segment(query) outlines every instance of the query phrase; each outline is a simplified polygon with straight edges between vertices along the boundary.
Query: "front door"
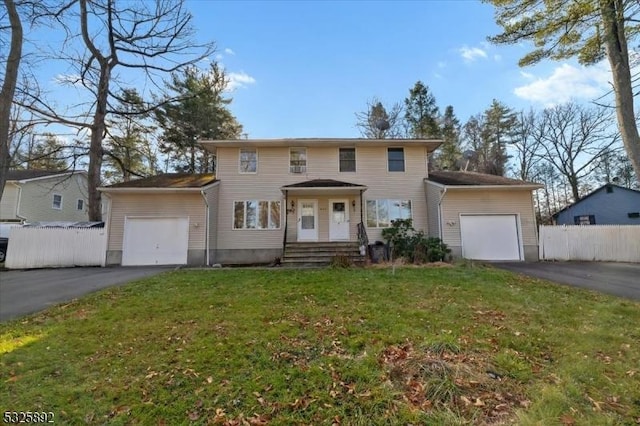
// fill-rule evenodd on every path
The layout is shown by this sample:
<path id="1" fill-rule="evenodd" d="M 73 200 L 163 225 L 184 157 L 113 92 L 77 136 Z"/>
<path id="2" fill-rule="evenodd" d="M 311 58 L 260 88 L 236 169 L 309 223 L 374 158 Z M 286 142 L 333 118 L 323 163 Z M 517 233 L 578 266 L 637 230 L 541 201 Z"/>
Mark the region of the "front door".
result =
<path id="1" fill-rule="evenodd" d="M 329 200 L 329 212 L 330 216 L 329 221 L 329 241 L 344 241 L 349 240 L 349 217 L 348 200 Z"/>
<path id="2" fill-rule="evenodd" d="M 318 241 L 318 215 L 317 200 L 298 200 L 298 241 Z"/>

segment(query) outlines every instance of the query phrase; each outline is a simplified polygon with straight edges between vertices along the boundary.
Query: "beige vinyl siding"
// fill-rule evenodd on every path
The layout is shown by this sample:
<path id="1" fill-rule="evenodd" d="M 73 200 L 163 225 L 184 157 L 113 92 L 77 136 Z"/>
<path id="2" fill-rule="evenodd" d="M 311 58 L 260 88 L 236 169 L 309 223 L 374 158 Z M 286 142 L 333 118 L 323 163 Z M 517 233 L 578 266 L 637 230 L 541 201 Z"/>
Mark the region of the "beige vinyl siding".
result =
<path id="1" fill-rule="evenodd" d="M 87 188 L 87 180 L 85 174 L 75 174 L 73 175 L 58 176 L 45 179 L 38 179 L 21 184 L 22 192 L 20 199 L 19 214 L 24 217 L 30 222 L 37 221 L 88 221 Z M 52 209 L 53 194 L 62 194 L 62 209 Z M 82 210 L 77 210 L 77 199 L 81 199 L 85 202 Z"/>
<path id="2" fill-rule="evenodd" d="M 440 237 L 439 233 L 440 233 L 438 209 L 439 205 L 438 205 L 442 192 L 445 189 L 429 182 L 425 182 L 425 187 L 427 203 L 428 217 L 428 235 L 431 237 Z"/>
<path id="3" fill-rule="evenodd" d="M 523 242 L 524 246 L 537 245 L 536 228 L 532 205 L 532 195 L 530 190 L 497 190 L 493 191 L 488 189 L 468 190 L 457 190 L 448 189 L 442 205 L 443 240 L 447 244 L 453 246 L 461 246 L 460 214 L 519 214 Z"/>
<path id="4" fill-rule="evenodd" d="M 159 192 L 154 194 L 127 193 L 111 193 L 111 216 L 109 234 L 108 250 L 122 250 L 125 216 L 136 217 L 189 217 L 189 250 L 205 250 L 205 204 L 200 192 L 174 193 Z"/>
<path id="5" fill-rule="evenodd" d="M 278 248 L 282 246 L 284 230 L 233 230 L 233 202 L 247 200 L 282 200 L 282 223 L 284 227 L 284 214 L 289 206 L 284 206 L 284 196 L 280 189 L 282 186 L 314 179 L 333 179 L 368 186 L 363 195 L 366 206 L 366 199 L 394 199 L 411 200 L 414 227 L 427 231 L 427 213 L 423 178 L 427 176 L 427 149 L 423 146 L 405 147 L 405 172 L 387 172 L 387 146 L 356 147 L 356 172 L 339 173 L 339 147 L 307 146 L 307 172 L 303 174 L 289 174 L 289 147 L 258 147 L 258 173 L 250 175 L 238 173 L 239 148 L 222 147 L 217 149 L 218 168 L 217 177 L 220 181 L 218 232 L 218 249 Z M 356 226 L 360 220 L 359 195 L 351 194 L 345 196 L 324 193 L 320 196 L 289 193 L 289 198 L 319 199 L 319 210 L 324 199 L 324 207 L 328 208 L 327 199 L 340 198 L 357 199 L 357 213 L 350 206 L 351 234 L 355 240 Z M 295 223 L 298 217 L 290 213 L 288 240 L 295 241 Z M 369 241 L 381 240 L 381 229 L 368 228 Z M 326 226 L 328 238 L 328 211 L 320 211 L 320 238 L 322 238 L 323 221 L 327 221 Z"/>
<path id="6" fill-rule="evenodd" d="M 17 208 L 20 189 L 17 185 L 11 182 L 7 182 L 3 193 L 0 202 L 0 220 L 13 220 L 18 219 L 17 214 Z"/>

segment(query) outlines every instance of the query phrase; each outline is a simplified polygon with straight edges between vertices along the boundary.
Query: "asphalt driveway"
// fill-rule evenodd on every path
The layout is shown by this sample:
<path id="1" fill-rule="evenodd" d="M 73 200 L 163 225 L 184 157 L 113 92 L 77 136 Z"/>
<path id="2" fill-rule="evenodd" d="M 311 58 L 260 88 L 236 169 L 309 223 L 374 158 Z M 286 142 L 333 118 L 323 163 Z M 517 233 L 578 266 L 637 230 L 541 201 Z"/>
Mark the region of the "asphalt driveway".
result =
<path id="1" fill-rule="evenodd" d="M 102 268 L 76 268 L 0 271 L 0 322 L 16 318 L 45 309 L 50 306 L 73 299 L 98 290 L 113 286 L 123 285 L 133 280 L 151 276 L 172 269 L 171 267 L 112 267 Z"/>
<path id="2" fill-rule="evenodd" d="M 640 300 L 640 264 L 632 263 L 597 262 L 514 262 L 512 263 L 493 263 L 494 266 L 522 274 L 555 282 L 597 291 L 625 298 Z"/>

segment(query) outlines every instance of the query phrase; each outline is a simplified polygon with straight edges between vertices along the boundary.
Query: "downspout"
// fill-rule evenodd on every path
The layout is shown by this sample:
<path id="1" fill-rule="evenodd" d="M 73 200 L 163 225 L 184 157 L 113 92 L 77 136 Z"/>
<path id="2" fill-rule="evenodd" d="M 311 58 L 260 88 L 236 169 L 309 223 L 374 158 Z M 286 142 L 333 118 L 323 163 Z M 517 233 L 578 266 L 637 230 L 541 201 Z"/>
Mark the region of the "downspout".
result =
<path id="1" fill-rule="evenodd" d="M 441 208 L 442 201 L 447 191 L 447 187 L 445 186 L 441 192 L 440 195 L 438 202 L 438 223 L 439 237 L 441 241 L 443 240 L 442 221 L 442 206 Z"/>
<path id="2" fill-rule="evenodd" d="M 362 196 L 364 191 L 362 190 L 360 190 L 360 216 L 361 222 L 363 225 L 364 227 L 363 210 L 363 198 Z"/>
<path id="3" fill-rule="evenodd" d="M 210 266 L 210 262 L 209 237 L 210 239 L 209 231 L 210 211 L 210 207 L 204 189 L 201 189 L 201 194 L 205 203 L 206 209 L 205 218 L 206 216 L 205 225 L 205 255 L 206 257 L 205 262 L 205 266 Z"/>
<path id="4" fill-rule="evenodd" d="M 288 203 L 288 192 L 289 191 L 285 190 L 285 218 L 283 242 L 282 247 L 283 251 L 282 253 L 283 257 L 284 257 L 286 246 L 287 237 L 288 221 L 289 210 Z"/>
<path id="5" fill-rule="evenodd" d="M 24 221 L 25 223 L 27 220 L 27 218 L 20 215 L 20 207 L 22 190 L 22 186 L 19 185 L 14 183 L 13 185 L 15 185 L 18 189 L 18 195 L 16 209 L 16 214 L 15 212 L 16 217 Z"/>
<path id="6" fill-rule="evenodd" d="M 106 199 L 107 212 L 106 213 L 107 219 L 104 230 L 105 234 L 105 246 L 104 248 L 105 252 L 105 256 L 103 260 L 102 267 L 107 266 L 107 255 L 109 246 L 110 232 L 112 217 L 112 198 L 110 194 L 106 192 L 103 192 L 102 195 L 104 195 Z M 123 262 L 120 260 L 120 264 Z"/>

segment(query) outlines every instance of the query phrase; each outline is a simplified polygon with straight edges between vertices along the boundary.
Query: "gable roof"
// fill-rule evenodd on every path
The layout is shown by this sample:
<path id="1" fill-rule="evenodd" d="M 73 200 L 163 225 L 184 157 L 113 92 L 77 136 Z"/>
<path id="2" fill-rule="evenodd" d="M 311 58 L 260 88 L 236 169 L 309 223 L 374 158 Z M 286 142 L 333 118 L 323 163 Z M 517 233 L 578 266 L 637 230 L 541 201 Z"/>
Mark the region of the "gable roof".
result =
<path id="1" fill-rule="evenodd" d="M 558 211 L 551 216 L 556 219 L 558 215 L 563 212 L 580 203 L 586 199 L 608 187 L 613 187 L 628 191 L 632 193 L 638 194 L 640 197 L 640 191 L 611 183 L 607 183 L 594 190 L 580 199 Z"/>
<path id="2" fill-rule="evenodd" d="M 29 169 L 27 170 L 9 170 L 7 176 L 7 181 L 24 181 L 41 178 L 59 175 L 86 173 L 83 171 L 47 170 Z"/>
<path id="3" fill-rule="evenodd" d="M 151 190 L 155 189 L 176 190 L 198 190 L 216 182 L 215 175 L 211 173 L 202 174 L 182 173 L 168 173 L 135 180 L 113 184 L 99 189 L 107 193 L 113 190 Z"/>
<path id="4" fill-rule="evenodd" d="M 543 186 L 537 183 L 531 182 L 499 176 L 481 173 L 465 171 L 430 171 L 427 180 L 448 187 L 466 187 L 470 188 L 477 187 L 503 187 L 527 189 L 538 188 Z"/>

